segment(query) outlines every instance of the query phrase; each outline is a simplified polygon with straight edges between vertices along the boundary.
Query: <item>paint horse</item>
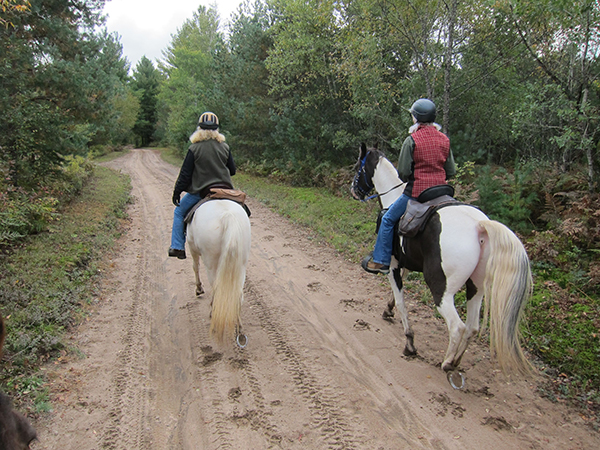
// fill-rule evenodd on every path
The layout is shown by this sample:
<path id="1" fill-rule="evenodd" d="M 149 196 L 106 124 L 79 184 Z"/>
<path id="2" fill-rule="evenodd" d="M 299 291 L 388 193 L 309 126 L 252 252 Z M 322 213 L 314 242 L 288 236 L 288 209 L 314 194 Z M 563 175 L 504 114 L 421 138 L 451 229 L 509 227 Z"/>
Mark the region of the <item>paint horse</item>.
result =
<path id="1" fill-rule="evenodd" d="M 220 342 L 235 332 L 238 344 L 244 348 L 247 339 L 241 332 L 241 321 L 240 316 L 246 272 L 246 266 L 250 255 L 251 233 L 248 214 L 242 205 L 234 201 L 223 199 L 216 199 L 201 203 L 187 227 L 187 239 L 192 257 L 196 283 L 196 295 L 202 295 L 204 291 L 199 274 L 199 258 L 202 258 L 212 290 L 210 333 Z M 243 335 L 243 343 L 239 340 Z"/>
<path id="2" fill-rule="evenodd" d="M 531 294 L 532 282 L 529 260 L 524 246 L 514 233 L 501 223 L 490 219 L 478 209 L 469 205 L 457 203 L 437 210 L 429 219 L 422 231 L 413 237 L 400 237 L 399 245 L 395 246 L 389 276 L 393 294 L 383 318 L 394 317 L 394 305 L 400 315 L 406 338 L 405 355 L 415 355 L 414 334 L 409 323 L 403 293 L 403 276 L 406 271 L 422 272 L 437 309 L 446 322 L 449 334 L 449 343 L 441 368 L 449 375 L 458 368 L 461 359 L 471 340 L 478 334 L 480 327 L 480 308 L 485 297 L 484 320 L 489 316 L 490 352 L 504 373 L 528 373 L 531 367 L 522 351 L 519 338 L 519 325 L 523 309 Z M 395 168 L 382 152 L 361 144 L 359 159 L 355 167 L 355 175 L 351 191 L 355 198 L 362 200 L 374 189 L 383 209 L 387 209 L 402 193 L 405 185 L 399 177 Z M 455 309 L 454 296 L 466 284 L 467 312 L 465 323 Z"/>

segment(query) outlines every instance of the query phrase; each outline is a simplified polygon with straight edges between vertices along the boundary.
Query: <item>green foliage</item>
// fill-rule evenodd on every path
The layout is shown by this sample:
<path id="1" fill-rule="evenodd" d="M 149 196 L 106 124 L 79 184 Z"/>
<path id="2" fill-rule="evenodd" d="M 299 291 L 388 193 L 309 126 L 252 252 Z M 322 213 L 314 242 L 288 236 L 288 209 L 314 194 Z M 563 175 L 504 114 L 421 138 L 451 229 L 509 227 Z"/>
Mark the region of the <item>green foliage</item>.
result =
<path id="1" fill-rule="evenodd" d="M 7 183 L 0 182 L 1 191 L 0 196 L 0 245 L 13 242 L 29 234 L 38 233 L 46 229 L 50 223 L 57 219 L 59 206 L 67 202 L 81 191 L 84 184 L 93 171 L 93 166 L 88 160 L 78 156 L 72 157 L 65 157 L 60 171 L 55 173 L 52 178 L 47 177 L 43 188 L 37 192 L 30 192 L 20 188 L 16 188 Z"/>
<path id="2" fill-rule="evenodd" d="M 86 179 L 91 174 L 92 166 L 81 157 L 88 152 L 88 146 L 110 145 L 126 141 L 131 126 L 123 119 L 130 107 L 125 100 L 129 92 L 126 86 L 128 63 L 122 56 L 122 48 L 116 37 L 104 31 L 94 31 L 101 23 L 99 14 L 103 5 L 102 1 L 67 2 L 60 0 L 31 0 L 27 8 L 10 7 L 2 13 L 8 25 L 0 27 L 0 104 L 3 128 L 0 137 L 0 244 L 11 243 L 29 234 L 43 231 L 58 218 L 58 207 L 80 192 Z"/>
<path id="3" fill-rule="evenodd" d="M 166 145 L 179 148 L 183 151 L 187 149 L 189 143 L 188 139 L 196 127 L 200 114 L 206 111 L 212 111 L 222 118 L 221 108 L 215 100 L 218 96 L 215 86 L 215 76 L 213 69 L 215 51 L 222 44 L 222 37 L 218 31 L 218 14 L 214 8 L 207 8 L 200 6 L 191 19 L 187 20 L 173 37 L 172 43 L 164 53 L 165 60 L 158 66 L 164 78 L 158 97 L 158 133 L 163 134 Z"/>
<path id="4" fill-rule="evenodd" d="M 495 170 L 486 165 L 480 175 L 474 183 L 479 193 L 479 199 L 476 203 L 488 216 L 505 224 L 515 230 L 525 232 L 531 229 L 530 220 L 533 209 L 533 205 L 537 200 L 536 193 L 527 191 L 528 175 L 527 168 L 522 167 L 511 173 L 501 167 Z"/>
<path id="5" fill-rule="evenodd" d="M 219 33 L 215 12 L 201 7 L 193 20 L 185 22 L 165 54 L 160 92 L 158 132 L 166 145 L 185 149 L 197 115 L 207 108 L 218 113 L 237 160 L 257 166 L 264 165 L 309 182 L 319 177 L 316 167 L 325 162 L 338 169 L 352 163 L 358 142 L 378 143 L 381 150 L 398 150 L 412 121 L 406 110 L 416 98 L 428 96 L 438 104 L 438 121 L 446 125 L 457 163 L 506 164 L 525 157 L 540 162 L 559 163 L 564 171 L 578 161 L 588 165 L 589 190 L 594 190 L 594 151 L 599 141 L 600 94 L 597 55 L 588 50 L 598 44 L 597 34 L 589 32 L 600 11 L 588 1 L 578 5 L 568 19 L 561 15 L 565 5 L 550 2 L 551 7 L 530 4 L 480 1 L 454 3 L 445 7 L 439 2 L 414 1 L 409 3 L 367 0 L 349 2 L 281 0 L 243 4 L 232 20 L 227 35 Z M 518 224 L 526 218 L 527 200 L 510 219 Z"/>
<path id="6" fill-rule="evenodd" d="M 38 411 L 47 408 L 48 399 L 43 379 L 34 373 L 40 364 L 59 355 L 67 346 L 63 337 L 64 331 L 80 319 L 93 295 L 93 284 L 101 272 L 98 263 L 104 254 L 113 244 L 119 233 L 120 218 L 129 199 L 130 187 L 128 177 L 98 166 L 93 177 L 84 184 L 77 201 L 67 205 L 51 224 L 48 232 L 29 237 L 18 247 L 0 253 L 0 310 L 5 318 L 8 334 L 5 346 L 4 365 L 0 382 L 1 388 L 18 402 L 34 402 Z M 72 164 L 69 172 L 73 175 L 80 172 L 80 167 Z"/>
<path id="7" fill-rule="evenodd" d="M 257 2 L 252 10 L 247 3 L 239 11 L 230 27 L 226 47 L 219 49 L 215 61 L 217 76 L 215 82 L 221 96 L 219 104 L 222 109 L 221 118 L 228 142 L 235 153 L 236 161 L 252 160 L 255 164 L 272 152 L 273 144 L 271 113 L 272 115 L 273 98 L 269 92 L 268 75 L 265 63 L 269 50 L 272 46 L 272 38 L 269 29 L 269 17 L 265 6 Z"/>
<path id="8" fill-rule="evenodd" d="M 16 241 L 24 237 L 29 234 L 37 233 L 43 230 L 47 225 L 56 215 L 56 210 L 57 200 L 52 197 L 29 197 L 25 194 L 21 192 L 16 192 L 9 197 L 5 195 L 2 201 L 0 209 L 0 244 L 4 244 Z"/>
<path id="9" fill-rule="evenodd" d="M 273 45 L 265 62 L 269 75 L 270 92 L 274 97 L 272 120 L 273 124 L 272 134 L 275 142 L 274 154 L 268 155 L 269 159 L 282 159 L 284 163 L 288 161 L 295 165 L 302 164 L 306 160 L 318 163 L 327 161 L 339 164 L 350 164 L 355 154 L 349 154 L 346 147 L 336 148 L 340 136 L 354 131 L 355 124 L 348 113 L 349 97 L 346 85 L 343 81 L 338 67 L 342 56 L 342 46 L 337 19 L 336 1 L 282 1 L 273 3 L 274 20 L 272 26 Z M 348 140 L 342 139 L 341 144 L 346 145 Z"/>
<path id="10" fill-rule="evenodd" d="M 149 59 L 144 56 L 139 62 L 133 74 L 134 81 L 132 85 L 140 106 L 136 120 L 132 130 L 140 139 L 142 147 L 148 146 L 153 139 L 157 120 L 157 100 L 159 81 L 159 74 L 157 70 Z"/>
<path id="11" fill-rule="evenodd" d="M 525 336 L 528 347 L 541 357 L 545 363 L 559 373 L 568 374 L 579 380 L 570 388 L 577 390 L 583 384 L 588 389 L 595 389 L 597 397 L 600 393 L 600 323 L 597 319 L 600 315 L 600 302 L 591 298 L 572 295 L 552 281 L 536 284 L 536 289 L 527 311 L 527 324 Z"/>

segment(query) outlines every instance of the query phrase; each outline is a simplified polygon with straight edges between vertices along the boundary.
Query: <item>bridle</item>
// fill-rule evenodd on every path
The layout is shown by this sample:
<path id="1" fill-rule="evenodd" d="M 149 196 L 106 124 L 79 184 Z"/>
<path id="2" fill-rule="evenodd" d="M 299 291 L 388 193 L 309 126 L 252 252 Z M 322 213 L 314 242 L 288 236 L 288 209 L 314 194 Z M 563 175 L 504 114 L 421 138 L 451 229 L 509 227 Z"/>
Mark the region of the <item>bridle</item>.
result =
<path id="1" fill-rule="evenodd" d="M 360 161 L 360 166 L 353 180 L 352 189 L 361 197 L 360 201 L 365 202 L 372 199 L 379 198 L 402 186 L 406 184 L 406 182 L 403 182 L 382 193 L 378 193 L 370 196 L 367 195 L 374 189 L 374 186 L 368 178 L 366 172 L 366 162 L 367 158 L 371 151 L 368 151 L 365 155 Z M 363 188 L 360 182 L 362 177 L 365 187 Z"/>
<path id="2" fill-rule="evenodd" d="M 360 161 L 360 166 L 353 180 L 352 189 L 361 197 L 361 201 L 366 201 L 376 197 L 376 195 L 365 199 L 365 198 L 374 188 L 367 176 L 365 168 L 367 156 L 369 155 L 370 151 L 365 154 L 365 155 Z M 361 177 L 363 180 L 365 185 L 365 189 L 361 185 Z"/>

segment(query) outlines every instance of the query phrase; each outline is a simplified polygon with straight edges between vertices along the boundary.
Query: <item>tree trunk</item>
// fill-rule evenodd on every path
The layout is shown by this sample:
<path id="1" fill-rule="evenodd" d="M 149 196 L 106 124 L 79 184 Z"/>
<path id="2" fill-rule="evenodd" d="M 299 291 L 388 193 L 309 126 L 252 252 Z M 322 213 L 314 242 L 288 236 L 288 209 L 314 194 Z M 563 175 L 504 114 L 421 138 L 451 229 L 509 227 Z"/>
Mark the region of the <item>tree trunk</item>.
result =
<path id="1" fill-rule="evenodd" d="M 451 72 L 453 56 L 454 30 L 456 19 L 458 0 L 452 0 L 451 4 L 445 4 L 448 8 L 447 43 L 445 57 L 444 80 L 443 120 L 442 131 L 446 134 L 448 134 L 449 122 L 450 98 L 451 78 Z"/>

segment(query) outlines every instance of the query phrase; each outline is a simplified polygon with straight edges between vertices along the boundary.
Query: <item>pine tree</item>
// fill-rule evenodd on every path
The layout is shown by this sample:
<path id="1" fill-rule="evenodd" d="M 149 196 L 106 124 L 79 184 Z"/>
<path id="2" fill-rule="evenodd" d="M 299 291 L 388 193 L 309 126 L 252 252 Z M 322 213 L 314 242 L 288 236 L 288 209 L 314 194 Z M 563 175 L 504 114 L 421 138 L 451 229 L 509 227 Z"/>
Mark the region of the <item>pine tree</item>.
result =
<path id="1" fill-rule="evenodd" d="M 142 147 L 148 146 L 152 142 L 157 120 L 157 100 L 159 81 L 159 75 L 157 70 L 152 63 L 147 57 L 143 56 L 138 63 L 133 75 L 134 80 L 133 87 L 135 92 L 139 99 L 140 107 L 134 129 L 134 133 L 140 138 Z"/>

